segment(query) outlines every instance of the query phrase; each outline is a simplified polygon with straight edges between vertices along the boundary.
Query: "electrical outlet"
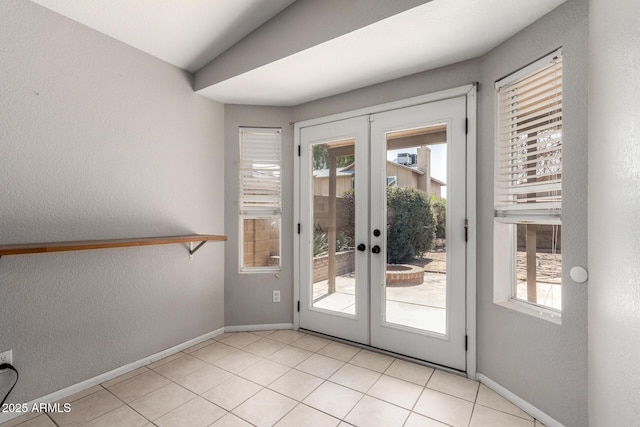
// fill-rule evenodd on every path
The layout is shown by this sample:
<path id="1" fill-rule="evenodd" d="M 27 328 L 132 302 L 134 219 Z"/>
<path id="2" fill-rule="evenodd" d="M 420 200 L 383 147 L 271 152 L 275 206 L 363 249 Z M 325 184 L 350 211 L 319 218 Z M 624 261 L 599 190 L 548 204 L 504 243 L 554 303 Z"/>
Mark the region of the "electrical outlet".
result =
<path id="1" fill-rule="evenodd" d="M 8 350 L 0 353 L 0 364 L 9 363 L 7 364 L 12 364 L 12 350 Z"/>
<path id="2" fill-rule="evenodd" d="M 281 301 L 280 296 L 280 291 L 278 290 L 274 290 L 273 293 L 273 302 L 275 303 L 279 303 Z"/>

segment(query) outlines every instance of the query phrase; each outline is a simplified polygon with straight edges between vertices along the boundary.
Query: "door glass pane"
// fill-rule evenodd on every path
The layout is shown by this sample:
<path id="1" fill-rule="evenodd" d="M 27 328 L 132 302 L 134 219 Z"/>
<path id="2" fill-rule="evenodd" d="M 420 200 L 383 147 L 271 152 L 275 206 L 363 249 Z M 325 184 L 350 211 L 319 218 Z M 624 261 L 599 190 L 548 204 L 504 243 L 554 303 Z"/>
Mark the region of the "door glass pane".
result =
<path id="1" fill-rule="evenodd" d="M 313 233 L 312 280 L 312 307 L 352 315 L 356 314 L 355 302 L 356 298 L 355 240 L 355 178 L 356 170 L 354 149 L 356 140 L 351 139 L 312 145 L 313 187 L 313 217 L 314 229 Z"/>
<path id="2" fill-rule="evenodd" d="M 387 265 L 385 279 L 385 322 L 441 334 L 446 334 L 447 284 L 446 206 L 447 186 L 447 125 L 437 125 L 418 129 L 411 129 L 387 133 L 386 183 L 387 207 Z"/>

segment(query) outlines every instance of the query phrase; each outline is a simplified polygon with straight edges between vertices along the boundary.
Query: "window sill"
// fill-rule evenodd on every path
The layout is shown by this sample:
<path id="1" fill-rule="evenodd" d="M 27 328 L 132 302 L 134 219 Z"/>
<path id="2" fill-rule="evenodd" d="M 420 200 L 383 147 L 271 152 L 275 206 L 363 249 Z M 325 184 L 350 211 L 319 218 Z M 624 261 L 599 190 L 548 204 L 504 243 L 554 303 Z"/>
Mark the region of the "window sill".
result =
<path id="1" fill-rule="evenodd" d="M 522 313 L 553 323 L 560 325 L 562 324 L 562 318 L 561 313 L 554 311 L 513 300 L 507 300 L 505 301 L 494 301 L 495 304 L 503 307 L 512 310 Z"/>
<path id="2" fill-rule="evenodd" d="M 274 273 L 279 274 L 283 268 L 279 267 L 257 267 L 255 268 L 246 268 L 242 269 L 242 268 L 237 272 L 240 274 L 248 274 L 269 273 Z"/>

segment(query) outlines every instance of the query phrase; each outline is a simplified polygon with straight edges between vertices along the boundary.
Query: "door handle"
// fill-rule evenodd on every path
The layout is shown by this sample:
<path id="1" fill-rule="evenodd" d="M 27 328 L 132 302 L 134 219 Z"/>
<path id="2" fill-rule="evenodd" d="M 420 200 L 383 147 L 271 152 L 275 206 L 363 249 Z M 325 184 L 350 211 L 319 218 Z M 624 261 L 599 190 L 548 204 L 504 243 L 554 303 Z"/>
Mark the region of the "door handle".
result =
<path id="1" fill-rule="evenodd" d="M 357 246 L 358 251 L 365 251 L 366 247 L 366 245 L 362 243 Z"/>
<path id="2" fill-rule="evenodd" d="M 372 253 L 376 254 L 380 253 L 381 249 L 378 245 L 376 245 L 372 247 L 371 250 Z"/>

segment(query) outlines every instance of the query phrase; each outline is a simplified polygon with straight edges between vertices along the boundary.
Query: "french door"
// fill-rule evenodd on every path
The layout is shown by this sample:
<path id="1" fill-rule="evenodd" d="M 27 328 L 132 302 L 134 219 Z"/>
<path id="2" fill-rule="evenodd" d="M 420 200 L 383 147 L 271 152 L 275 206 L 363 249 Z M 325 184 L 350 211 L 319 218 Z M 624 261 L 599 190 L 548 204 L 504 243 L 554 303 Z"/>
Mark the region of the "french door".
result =
<path id="1" fill-rule="evenodd" d="M 466 370 L 465 337 L 466 253 L 465 249 L 466 175 L 465 96 L 441 101 L 307 127 L 300 128 L 300 288 L 299 321 L 300 327 L 402 354 L 461 370 Z"/>

